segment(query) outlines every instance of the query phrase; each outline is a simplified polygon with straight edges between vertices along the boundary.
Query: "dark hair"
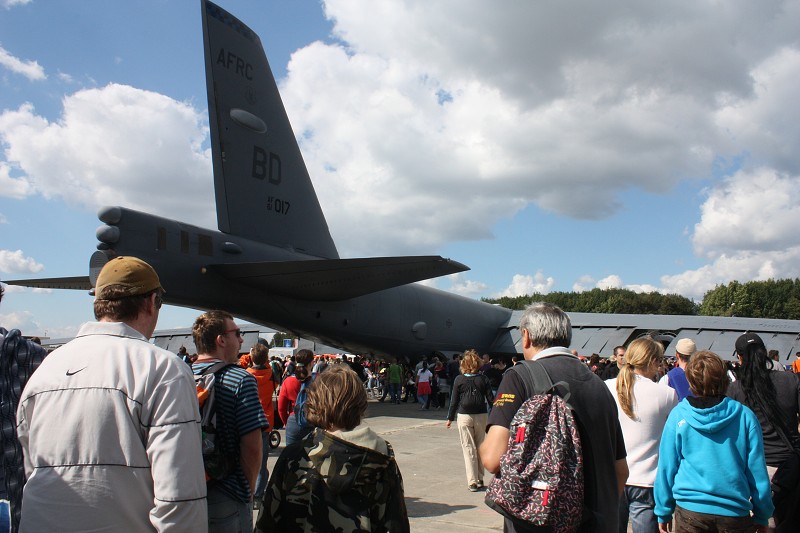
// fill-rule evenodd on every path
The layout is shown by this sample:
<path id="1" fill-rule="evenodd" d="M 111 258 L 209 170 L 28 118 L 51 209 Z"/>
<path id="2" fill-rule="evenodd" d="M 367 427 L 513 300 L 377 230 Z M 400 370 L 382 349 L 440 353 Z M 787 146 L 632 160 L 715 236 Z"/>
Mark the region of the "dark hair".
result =
<path id="1" fill-rule="evenodd" d="M 233 320 L 233 316 L 224 311 L 218 310 L 213 310 L 200 315 L 195 321 L 192 328 L 192 336 L 198 353 L 203 354 L 210 354 L 216 352 L 216 340 L 217 336 L 225 334 L 226 328 L 225 319 Z"/>
<path id="2" fill-rule="evenodd" d="M 126 294 L 131 290 L 121 285 L 110 285 L 104 289 L 104 293 L 105 299 L 95 299 L 93 306 L 94 315 L 96 320 L 105 319 L 118 322 L 122 322 L 133 320 L 144 310 L 151 295 L 161 293 L 159 288 L 144 294 L 129 296 L 124 296 L 115 298 L 115 295 Z"/>
<path id="3" fill-rule="evenodd" d="M 724 361 L 715 353 L 708 351 L 701 351 L 693 354 L 685 369 L 685 374 L 691 390 L 697 397 L 716 396 L 722 396 L 726 393 L 729 381 L 726 371 L 727 367 Z"/>
<path id="4" fill-rule="evenodd" d="M 310 374 L 310 370 L 308 367 L 314 359 L 314 354 L 311 350 L 305 349 L 300 349 L 295 355 L 295 365 L 294 376 L 301 382 L 305 380 Z"/>
<path id="5" fill-rule="evenodd" d="M 745 397 L 745 404 L 758 414 L 762 415 L 778 432 L 788 435 L 788 430 L 781 416 L 776 393 L 770 374 L 773 364 L 763 344 L 754 342 L 746 345 L 738 354 L 741 358 L 741 365 L 737 377 Z"/>
<path id="6" fill-rule="evenodd" d="M 366 392 L 361 381 L 355 372 L 348 365 L 333 365 L 324 372 L 319 374 L 308 389 L 308 394 L 305 405 L 307 419 L 309 423 L 326 430 L 335 429 L 350 431 L 360 424 L 367 409 L 367 399 Z"/>
<path id="7" fill-rule="evenodd" d="M 267 362 L 268 358 L 269 349 L 262 344 L 258 343 L 251 348 L 251 359 L 254 365 L 263 365 Z"/>

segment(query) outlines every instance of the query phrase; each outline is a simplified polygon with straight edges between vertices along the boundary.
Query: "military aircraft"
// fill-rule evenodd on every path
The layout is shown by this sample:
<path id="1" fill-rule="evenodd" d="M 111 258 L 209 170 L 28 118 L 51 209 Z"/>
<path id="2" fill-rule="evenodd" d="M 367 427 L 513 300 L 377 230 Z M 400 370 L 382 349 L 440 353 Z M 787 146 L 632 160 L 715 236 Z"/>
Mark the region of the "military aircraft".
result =
<path id="1" fill-rule="evenodd" d="M 468 270 L 464 264 L 437 256 L 341 259 L 336 249 L 259 38 L 249 27 L 213 2 L 202 0 L 201 4 L 218 232 L 122 207 L 105 207 L 97 214 L 104 225 L 97 229 L 98 249 L 90 258 L 88 277 L 6 281 L 13 285 L 90 290 L 103 264 L 118 254 L 140 257 L 155 267 L 166 290 L 165 303 L 200 309 L 224 309 L 243 319 L 357 353 L 372 353 L 380 357 L 416 359 L 426 355 L 475 349 L 481 353 L 508 354 L 519 353 L 518 312 L 414 283 L 426 279 Z M 665 344 L 680 336 L 682 330 L 703 331 L 711 343 L 726 332 L 750 330 L 770 333 L 786 349 L 794 350 L 800 330 L 800 321 L 724 321 L 694 317 L 572 314 L 574 338 L 572 346 L 581 353 L 609 353 L 613 347 L 651 330 L 667 330 Z"/>

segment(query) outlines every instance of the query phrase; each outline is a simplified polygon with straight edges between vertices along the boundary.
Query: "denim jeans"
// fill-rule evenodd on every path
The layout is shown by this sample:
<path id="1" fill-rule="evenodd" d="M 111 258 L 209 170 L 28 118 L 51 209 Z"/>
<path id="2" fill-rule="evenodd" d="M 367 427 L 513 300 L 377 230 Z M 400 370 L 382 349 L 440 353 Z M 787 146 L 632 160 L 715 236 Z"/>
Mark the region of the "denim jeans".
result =
<path id="1" fill-rule="evenodd" d="M 267 469 L 267 460 L 268 460 L 270 445 L 269 447 L 270 431 L 262 431 L 262 461 L 257 480 L 254 494 L 255 500 L 261 500 L 268 482 L 269 477 Z"/>
<path id="2" fill-rule="evenodd" d="M 654 533 L 658 532 L 658 520 L 654 513 L 655 500 L 652 487 L 642 487 L 626 485 L 623 495 L 620 499 L 619 510 L 619 531 L 623 533 L 627 531 L 628 518 L 630 518 L 631 526 L 632 533 Z"/>
<path id="3" fill-rule="evenodd" d="M 207 498 L 209 533 L 249 533 L 253 531 L 252 502 L 241 502 L 214 484 L 208 486 Z"/>
<path id="4" fill-rule="evenodd" d="M 392 401 L 396 403 L 400 403 L 401 389 L 401 383 L 389 383 L 389 389 L 391 393 Z"/>
<path id="5" fill-rule="evenodd" d="M 299 427 L 296 421 L 294 414 L 290 413 L 285 427 L 286 440 L 285 444 L 288 445 L 300 441 L 313 431 L 314 427 L 313 426 L 303 427 Z"/>

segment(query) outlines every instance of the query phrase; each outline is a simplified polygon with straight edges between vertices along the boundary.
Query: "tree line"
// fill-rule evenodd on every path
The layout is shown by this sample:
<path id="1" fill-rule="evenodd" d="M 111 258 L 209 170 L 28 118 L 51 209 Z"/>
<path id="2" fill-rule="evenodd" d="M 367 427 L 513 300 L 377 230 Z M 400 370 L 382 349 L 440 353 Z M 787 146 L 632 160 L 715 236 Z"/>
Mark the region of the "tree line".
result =
<path id="1" fill-rule="evenodd" d="M 517 297 L 481 298 L 486 302 L 501 305 L 513 310 L 523 309 L 531 303 L 541 301 L 550 302 L 569 312 L 683 315 L 726 316 L 800 320 L 800 278 L 791 279 L 744 282 L 733 281 L 725 285 L 719 285 L 706 293 L 700 303 L 676 294 L 662 294 L 657 292 L 639 293 L 626 289 L 594 289 L 582 292 L 553 292 L 545 294 L 536 293 Z"/>

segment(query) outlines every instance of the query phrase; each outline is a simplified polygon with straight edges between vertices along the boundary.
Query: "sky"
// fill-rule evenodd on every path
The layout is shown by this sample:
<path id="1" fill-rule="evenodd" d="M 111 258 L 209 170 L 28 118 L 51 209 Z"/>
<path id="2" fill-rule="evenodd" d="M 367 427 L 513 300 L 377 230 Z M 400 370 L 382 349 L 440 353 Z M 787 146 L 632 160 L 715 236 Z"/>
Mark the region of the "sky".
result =
<path id="1" fill-rule="evenodd" d="M 800 105 L 800 1 L 625 1 L 351 0 L 219 0 L 219 4 L 251 27 L 262 40 L 321 204 L 341 257 L 438 254 L 467 264 L 472 270 L 425 283 L 473 298 L 615 287 L 680 294 L 697 301 L 718 283 L 800 277 Z M 0 0 L 0 279 L 87 275 L 101 205 L 120 205 L 216 230 L 199 1 Z M 0 310 L 0 326 L 51 337 L 71 336 L 91 315 L 91 297 L 81 291 L 44 291 L 8 286 Z M 198 311 L 165 306 L 158 328 L 189 327 Z"/>

